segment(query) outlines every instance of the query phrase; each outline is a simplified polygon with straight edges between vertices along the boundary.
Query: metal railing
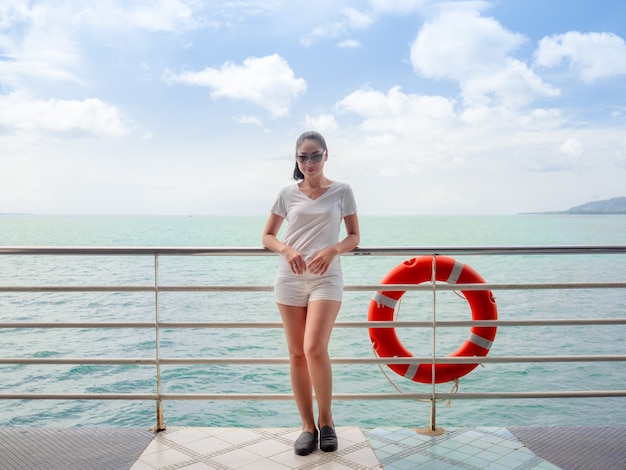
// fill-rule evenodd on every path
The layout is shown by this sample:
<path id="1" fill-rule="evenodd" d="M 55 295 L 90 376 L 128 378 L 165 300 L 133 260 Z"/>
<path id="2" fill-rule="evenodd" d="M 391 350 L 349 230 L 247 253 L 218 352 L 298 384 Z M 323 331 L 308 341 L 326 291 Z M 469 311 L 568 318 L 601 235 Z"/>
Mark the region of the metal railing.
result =
<path id="1" fill-rule="evenodd" d="M 270 292 L 273 286 L 263 285 L 165 285 L 160 282 L 159 259 L 163 257 L 208 256 L 272 256 L 276 255 L 262 248 L 150 247 L 22 247 L 0 246 L 0 255 L 23 256 L 148 256 L 154 259 L 154 283 L 142 285 L 0 285 L 0 296 L 4 293 L 38 293 L 113 292 L 117 293 L 146 292 L 154 294 L 154 321 L 140 322 L 56 322 L 0 321 L 0 329 L 154 329 L 155 339 L 154 357 L 146 358 L 99 357 L 0 357 L 1 365 L 35 364 L 42 365 L 92 364 L 103 365 L 147 365 L 156 367 L 156 390 L 151 393 L 0 393 L 1 400 L 148 400 L 157 402 L 156 430 L 164 430 L 163 400 L 291 400 L 292 394 L 216 393 L 162 393 L 161 365 L 183 365 L 288 364 L 289 358 L 216 357 L 194 358 L 161 358 L 160 337 L 163 329 L 282 328 L 281 322 L 182 322 L 162 321 L 159 316 L 160 294 L 175 292 Z M 626 313 L 616 318 L 581 318 L 557 319 L 440 321 L 434 315 L 437 291 L 581 289 L 626 289 L 626 281 L 593 282 L 448 284 L 433 281 L 420 284 L 365 284 L 344 286 L 345 291 L 425 291 L 433 293 L 433 319 L 429 321 L 337 321 L 336 328 L 425 328 L 433 330 L 433 353 L 425 357 L 332 357 L 332 364 L 433 364 L 461 364 L 571 362 L 626 362 L 625 354 L 603 355 L 495 356 L 477 357 L 437 357 L 434 348 L 434 338 L 439 328 L 487 326 L 508 327 L 549 326 L 626 325 Z M 395 256 L 536 255 L 626 255 L 626 246 L 518 246 L 496 247 L 382 247 L 360 248 L 341 256 L 369 257 L 374 256 Z M 576 390 L 521 392 L 482 392 L 476 393 L 438 392 L 433 382 L 430 393 L 334 393 L 333 398 L 339 400 L 379 400 L 410 399 L 431 401 L 431 430 L 436 428 L 436 402 L 440 400 L 596 397 L 626 397 L 626 389 Z"/>

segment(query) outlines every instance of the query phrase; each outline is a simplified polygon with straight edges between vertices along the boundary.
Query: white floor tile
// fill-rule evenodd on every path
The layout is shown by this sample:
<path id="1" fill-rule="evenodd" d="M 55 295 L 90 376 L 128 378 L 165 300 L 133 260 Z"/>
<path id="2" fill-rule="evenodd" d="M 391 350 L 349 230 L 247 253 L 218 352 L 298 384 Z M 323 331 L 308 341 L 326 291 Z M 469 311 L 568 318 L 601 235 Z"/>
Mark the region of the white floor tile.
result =
<path id="1" fill-rule="evenodd" d="M 369 448 L 363 448 L 351 453 L 343 455 L 342 456 L 343 459 L 348 460 L 362 466 L 369 468 L 373 467 L 379 463 L 377 458 L 373 450 Z"/>
<path id="2" fill-rule="evenodd" d="M 134 463 L 130 470 L 153 470 L 156 468 L 140 460 L 138 460 L 138 461 Z"/>
<path id="3" fill-rule="evenodd" d="M 201 430 L 197 428 L 187 428 L 179 430 L 172 432 L 166 433 L 163 437 L 170 441 L 183 445 L 194 441 L 206 438 L 207 434 Z"/>
<path id="4" fill-rule="evenodd" d="M 266 440 L 252 445 L 246 446 L 246 450 L 253 452 L 264 457 L 268 457 L 292 450 L 293 446 L 274 440 Z"/>
<path id="5" fill-rule="evenodd" d="M 292 470 L 293 467 L 288 467 L 280 464 L 274 461 L 268 460 L 267 459 L 261 461 L 255 462 L 240 468 L 239 470 Z"/>
<path id="6" fill-rule="evenodd" d="M 240 469 L 245 466 L 262 461 L 264 457 L 244 449 L 237 449 L 230 452 L 224 453 L 212 458 L 213 460 L 233 469 Z"/>
<path id="7" fill-rule="evenodd" d="M 229 431 L 218 435 L 220 439 L 235 445 L 250 441 L 262 437 L 262 435 L 258 433 L 245 429 L 232 429 Z"/>
<path id="8" fill-rule="evenodd" d="M 208 465 L 201 462 L 196 462 L 186 466 L 182 467 L 181 466 L 179 470 L 214 470 L 215 467 L 211 466 Z"/>
<path id="9" fill-rule="evenodd" d="M 172 449 L 168 449 L 160 452 L 154 453 L 141 457 L 140 460 L 156 468 L 165 467 L 171 465 L 179 464 L 185 461 L 190 460 L 190 457 L 176 450 Z"/>
<path id="10" fill-rule="evenodd" d="M 292 447 L 291 449 L 287 451 L 277 455 L 271 457 L 270 460 L 277 462 L 289 468 L 296 468 L 308 464 L 310 465 L 311 463 L 322 459 L 322 452 L 319 450 L 307 456 L 300 456 L 295 454 Z"/>
<path id="11" fill-rule="evenodd" d="M 216 437 L 208 437 L 207 438 L 205 434 L 205 438 L 186 444 L 184 447 L 200 454 L 206 455 L 226 449 L 232 447 L 232 444 L 224 441 Z"/>
<path id="12" fill-rule="evenodd" d="M 359 427 L 353 427 L 343 428 L 340 427 L 335 429 L 339 440 L 345 440 L 349 441 L 353 443 L 358 443 L 366 441 L 366 439 Z"/>

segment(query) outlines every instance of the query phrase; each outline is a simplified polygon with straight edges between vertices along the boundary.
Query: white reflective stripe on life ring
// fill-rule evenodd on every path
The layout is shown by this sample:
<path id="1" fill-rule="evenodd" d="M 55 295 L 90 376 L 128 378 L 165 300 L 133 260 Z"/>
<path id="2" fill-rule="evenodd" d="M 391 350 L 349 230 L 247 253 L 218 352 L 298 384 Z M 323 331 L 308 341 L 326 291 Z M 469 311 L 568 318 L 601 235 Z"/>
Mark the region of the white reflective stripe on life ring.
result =
<path id="1" fill-rule="evenodd" d="M 389 308 L 394 309 L 398 301 L 387 296 L 377 291 L 378 292 L 375 292 L 372 298 L 379 306 L 382 305 Z"/>
<path id="2" fill-rule="evenodd" d="M 413 380 L 417 372 L 419 365 L 420 364 L 409 364 L 409 365 L 404 375 L 407 378 Z"/>
<path id="3" fill-rule="evenodd" d="M 493 342 L 486 339 L 472 332 L 471 332 L 469 338 L 468 336 L 468 341 L 484 349 L 489 350 L 490 350 L 491 346 L 492 346 Z"/>
<path id="4" fill-rule="evenodd" d="M 455 260 L 453 268 L 446 282 L 453 284 L 456 284 L 464 267 L 464 264 L 459 262 Z"/>

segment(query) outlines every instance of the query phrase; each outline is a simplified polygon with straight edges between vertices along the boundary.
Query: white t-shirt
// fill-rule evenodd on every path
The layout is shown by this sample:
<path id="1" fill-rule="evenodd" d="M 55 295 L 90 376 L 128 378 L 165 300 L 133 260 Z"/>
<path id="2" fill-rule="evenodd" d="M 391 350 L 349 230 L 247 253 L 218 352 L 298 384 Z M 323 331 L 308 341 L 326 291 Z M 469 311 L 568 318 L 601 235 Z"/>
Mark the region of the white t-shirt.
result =
<path id="1" fill-rule="evenodd" d="M 283 188 L 278 195 L 271 212 L 286 219 L 288 225 L 282 241 L 302 254 L 308 265 L 319 251 L 338 242 L 341 225 L 344 217 L 357 213 L 356 203 L 351 187 L 345 183 L 333 181 L 325 193 L 316 199 L 312 199 L 302 192 L 296 183 Z M 340 272 L 339 256 L 335 258 L 325 275 Z M 284 256 L 280 256 L 279 272 L 287 273 L 291 271 Z"/>

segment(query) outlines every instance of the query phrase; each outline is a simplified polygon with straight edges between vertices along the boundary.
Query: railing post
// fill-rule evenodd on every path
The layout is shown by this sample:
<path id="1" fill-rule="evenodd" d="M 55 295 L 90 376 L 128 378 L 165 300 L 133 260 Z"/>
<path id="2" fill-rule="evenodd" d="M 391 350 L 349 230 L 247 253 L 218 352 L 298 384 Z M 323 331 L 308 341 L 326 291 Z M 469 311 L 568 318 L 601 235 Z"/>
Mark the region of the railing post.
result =
<path id="1" fill-rule="evenodd" d="M 157 396 L 156 403 L 156 425 L 154 429 L 158 432 L 167 429 L 164 423 L 163 408 L 163 403 L 161 397 L 161 380 L 160 357 L 160 330 L 159 325 L 160 321 L 159 312 L 159 258 L 156 252 L 154 256 L 155 284 L 155 351 L 157 383 L 157 388 L 156 392 Z"/>
<path id="2" fill-rule="evenodd" d="M 434 254 L 432 260 L 431 280 L 433 291 L 433 295 L 432 320 L 433 324 L 432 329 L 432 370 L 431 379 L 432 393 L 430 401 L 430 431 L 434 432 L 436 429 L 436 403 L 435 396 L 436 390 L 435 386 L 436 372 L 435 362 L 436 352 L 436 261 L 437 263 L 436 254 Z"/>

